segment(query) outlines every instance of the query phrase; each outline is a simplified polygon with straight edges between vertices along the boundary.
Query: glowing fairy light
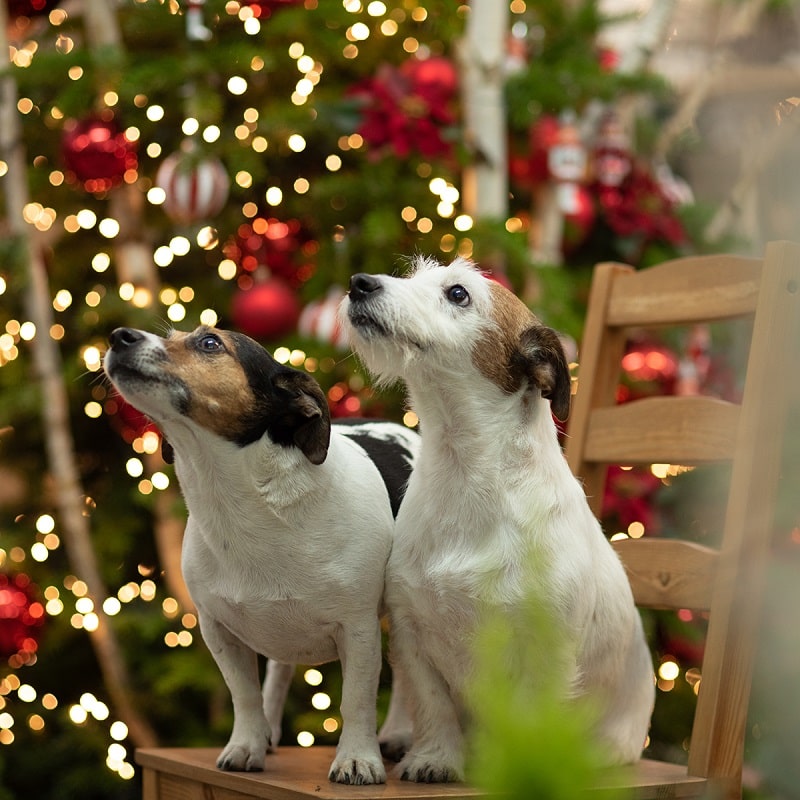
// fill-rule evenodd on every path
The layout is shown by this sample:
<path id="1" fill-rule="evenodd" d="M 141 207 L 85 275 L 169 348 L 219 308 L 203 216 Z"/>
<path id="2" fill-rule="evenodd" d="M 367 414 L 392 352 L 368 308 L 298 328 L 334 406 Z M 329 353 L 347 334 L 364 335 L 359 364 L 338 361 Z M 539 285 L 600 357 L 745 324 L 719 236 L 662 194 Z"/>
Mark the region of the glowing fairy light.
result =
<path id="1" fill-rule="evenodd" d="M 310 747 L 314 744 L 315 738 L 311 732 L 307 731 L 300 731 L 297 735 L 296 739 L 298 744 L 302 747 Z"/>
<path id="2" fill-rule="evenodd" d="M 105 272 L 109 268 L 111 260 L 109 254 L 104 252 L 99 252 L 93 256 L 91 264 L 94 271 L 101 273 Z"/>
<path id="3" fill-rule="evenodd" d="M 320 710 L 327 710 L 331 704 L 331 698 L 326 692 L 317 692 L 312 696 L 311 701 L 313 708 Z"/>
<path id="4" fill-rule="evenodd" d="M 466 214 L 463 214 L 456 217 L 453 224 L 454 224 L 455 229 L 462 232 L 470 230 L 473 226 L 473 218 Z"/>
<path id="5" fill-rule="evenodd" d="M 190 241 L 184 236 L 180 235 L 172 238 L 169 243 L 169 249 L 177 256 L 184 256 L 189 253 L 191 245 Z"/>
<path id="6" fill-rule="evenodd" d="M 121 610 L 122 606 L 118 598 L 110 597 L 104 600 L 102 608 L 104 613 L 109 616 L 116 616 Z"/>
<path id="7" fill-rule="evenodd" d="M 248 85 L 247 80 L 240 76 L 232 76 L 227 83 L 227 88 L 230 93 L 237 96 L 243 95 L 247 91 Z"/>
<path id="8" fill-rule="evenodd" d="M 43 534 L 51 533 L 55 528 L 55 520 L 50 514 L 41 514 L 37 519 L 35 525 L 37 532 Z"/>
<path id="9" fill-rule="evenodd" d="M 306 683 L 311 686 L 318 686 L 322 683 L 323 677 L 321 672 L 316 669 L 312 668 L 305 671 L 303 677 Z"/>
<path id="10" fill-rule="evenodd" d="M 199 319 L 201 324 L 211 326 L 216 326 L 219 320 L 217 312 L 212 309 L 203 309 L 200 314 Z"/>
<path id="11" fill-rule="evenodd" d="M 660 678 L 666 681 L 674 681 L 680 675 L 680 667 L 674 660 L 668 659 L 661 663 L 658 669 L 658 674 Z"/>
<path id="12" fill-rule="evenodd" d="M 116 721 L 111 724 L 109 731 L 110 737 L 116 741 L 121 741 L 128 737 L 128 727 L 123 721 Z"/>
<path id="13" fill-rule="evenodd" d="M 102 236 L 108 239 L 112 239 L 119 235 L 120 225 L 116 219 L 110 218 L 103 218 L 98 224 L 97 229 Z"/>

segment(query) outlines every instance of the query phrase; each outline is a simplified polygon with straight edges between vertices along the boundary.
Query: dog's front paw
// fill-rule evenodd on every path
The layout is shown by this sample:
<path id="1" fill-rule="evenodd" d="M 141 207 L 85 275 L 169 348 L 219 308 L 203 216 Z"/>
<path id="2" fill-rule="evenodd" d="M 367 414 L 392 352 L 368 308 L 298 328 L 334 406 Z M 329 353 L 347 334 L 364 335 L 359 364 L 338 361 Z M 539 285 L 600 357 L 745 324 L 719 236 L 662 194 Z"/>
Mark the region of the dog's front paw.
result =
<path id="1" fill-rule="evenodd" d="M 412 752 L 407 753 L 396 769 L 402 780 L 423 783 L 438 783 L 457 782 L 463 780 L 463 767 L 444 755 L 439 753 L 434 755 L 421 753 L 416 753 Z"/>
<path id="2" fill-rule="evenodd" d="M 218 758 L 216 764 L 218 769 L 226 771 L 263 771 L 267 745 L 265 740 L 263 746 L 250 746 L 229 742 Z"/>
<path id="3" fill-rule="evenodd" d="M 367 756 L 356 757 L 338 754 L 329 771 L 329 781 L 352 785 L 365 785 L 385 783 L 386 779 L 385 769 L 382 761 L 379 757 Z"/>

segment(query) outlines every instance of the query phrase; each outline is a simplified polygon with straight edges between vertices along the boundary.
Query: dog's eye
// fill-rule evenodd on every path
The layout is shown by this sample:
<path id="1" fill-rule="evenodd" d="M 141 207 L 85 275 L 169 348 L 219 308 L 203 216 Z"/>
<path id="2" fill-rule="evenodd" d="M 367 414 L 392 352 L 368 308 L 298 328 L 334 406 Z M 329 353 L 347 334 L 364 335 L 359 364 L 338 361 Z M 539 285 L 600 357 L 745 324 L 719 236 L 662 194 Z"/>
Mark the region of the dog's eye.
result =
<path id="1" fill-rule="evenodd" d="M 223 345 L 219 337 L 213 334 L 205 334 L 199 341 L 199 349 L 205 352 L 217 352 L 223 349 Z"/>
<path id="2" fill-rule="evenodd" d="M 464 307 L 470 305 L 470 296 L 467 290 L 461 285 L 457 284 L 448 288 L 446 292 L 446 296 L 449 301 L 459 306 Z"/>

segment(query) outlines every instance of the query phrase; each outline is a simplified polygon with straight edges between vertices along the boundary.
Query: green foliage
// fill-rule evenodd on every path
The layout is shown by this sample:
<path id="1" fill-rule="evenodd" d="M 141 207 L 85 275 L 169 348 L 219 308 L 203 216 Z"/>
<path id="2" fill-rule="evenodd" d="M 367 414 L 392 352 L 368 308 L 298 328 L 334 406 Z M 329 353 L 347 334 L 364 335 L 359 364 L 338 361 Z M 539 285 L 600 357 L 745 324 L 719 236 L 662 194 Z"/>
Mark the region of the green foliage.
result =
<path id="1" fill-rule="evenodd" d="M 623 95 L 636 92 L 663 93 L 666 88 L 662 80 L 653 75 L 636 72 L 627 74 L 611 70 L 602 64 L 596 44 L 598 34 L 612 19 L 603 15 L 594 0 L 583 0 L 575 4 L 562 3 L 557 0 L 536 0 L 528 3 L 529 23 L 537 31 L 536 48 L 524 70 L 509 79 L 506 92 L 511 130 L 526 132 L 533 121 L 542 113 L 557 114 L 566 110 L 582 111 L 590 101 L 613 101 Z"/>
<path id="2" fill-rule="evenodd" d="M 600 775 L 611 777 L 613 772 L 603 765 L 602 751 L 592 737 L 593 709 L 583 701 L 564 701 L 568 688 L 566 669 L 571 660 L 571 646 L 562 632 L 555 629 L 547 598 L 531 597 L 525 607 L 514 617 L 506 612 L 488 617 L 477 640 L 475 677 L 470 692 L 475 733 L 471 741 L 471 752 L 468 764 L 469 779 L 475 784 L 500 796 L 521 800 L 538 797 L 554 800 L 573 800 L 596 786 Z M 611 790 L 596 789 L 591 796 L 603 800 L 612 800 L 620 794 Z"/>

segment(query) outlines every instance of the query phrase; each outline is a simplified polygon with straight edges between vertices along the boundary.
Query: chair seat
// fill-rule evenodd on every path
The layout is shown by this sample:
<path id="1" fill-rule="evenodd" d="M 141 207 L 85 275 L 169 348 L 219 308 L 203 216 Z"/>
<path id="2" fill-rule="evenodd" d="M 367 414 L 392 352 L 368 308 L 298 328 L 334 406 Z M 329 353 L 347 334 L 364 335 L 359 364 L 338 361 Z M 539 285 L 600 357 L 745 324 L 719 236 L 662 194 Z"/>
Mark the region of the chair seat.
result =
<path id="1" fill-rule="evenodd" d="M 427 800 L 489 797 L 488 793 L 463 784 L 419 784 L 400 781 L 390 773 L 387 784 L 375 786 L 346 786 L 329 782 L 327 778 L 328 769 L 334 757 L 334 748 L 321 746 L 312 748 L 286 747 L 267 757 L 264 771 L 255 773 L 225 772 L 217 769 L 215 763 L 220 748 L 151 748 L 137 750 L 136 762 L 144 768 L 143 800 L 231 800 L 258 798 L 262 800 L 302 800 L 307 797 L 322 800 L 366 800 L 370 798 L 388 800 L 416 798 Z M 706 792 L 706 779 L 687 776 L 686 767 L 644 759 L 621 776 L 616 773 L 599 782 L 598 787 L 633 789 L 628 796 L 641 800 L 700 797 Z"/>

